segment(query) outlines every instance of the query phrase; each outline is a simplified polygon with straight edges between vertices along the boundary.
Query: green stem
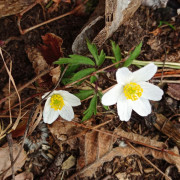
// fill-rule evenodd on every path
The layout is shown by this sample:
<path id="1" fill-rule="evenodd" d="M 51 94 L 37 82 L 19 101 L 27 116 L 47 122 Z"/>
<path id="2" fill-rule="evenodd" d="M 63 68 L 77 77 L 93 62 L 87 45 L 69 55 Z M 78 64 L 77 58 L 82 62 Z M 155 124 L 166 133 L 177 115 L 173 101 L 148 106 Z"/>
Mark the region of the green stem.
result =
<path id="1" fill-rule="evenodd" d="M 152 61 L 147 61 L 133 60 L 132 64 L 136 65 L 137 66 L 144 66 L 150 63 L 153 63 L 159 67 L 163 67 L 163 63 L 164 65 L 164 67 L 178 69 L 180 69 L 180 63 L 170 62 L 165 62 L 165 65 L 164 62 L 154 61 L 156 62 Z M 104 57 L 107 59 L 115 60 L 115 57 L 109 56 Z"/>

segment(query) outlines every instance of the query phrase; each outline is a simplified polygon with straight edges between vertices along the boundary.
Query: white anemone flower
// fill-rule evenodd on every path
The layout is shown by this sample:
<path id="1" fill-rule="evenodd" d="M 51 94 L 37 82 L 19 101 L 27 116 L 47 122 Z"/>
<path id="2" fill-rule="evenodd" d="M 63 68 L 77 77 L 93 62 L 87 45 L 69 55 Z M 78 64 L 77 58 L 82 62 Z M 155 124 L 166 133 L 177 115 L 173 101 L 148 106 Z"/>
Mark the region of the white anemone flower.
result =
<path id="1" fill-rule="evenodd" d="M 145 82 L 149 80 L 153 77 L 157 70 L 157 66 L 152 63 L 151 63 L 134 72 L 129 71 L 128 68 L 124 67 L 117 70 L 116 75 L 117 84 L 111 89 L 103 95 L 102 100 L 102 104 L 108 106 L 113 105 L 117 103 L 117 109 L 119 117 L 121 121 L 127 121 L 130 119 L 132 111 L 133 110 L 138 114 L 141 116 L 146 116 L 151 113 L 151 106 L 149 100 L 157 101 L 161 100 L 163 93 L 163 92 L 159 87 L 154 85 L 147 82 Z"/>
<path id="2" fill-rule="evenodd" d="M 43 121 L 46 123 L 50 124 L 52 123 L 60 116 L 64 119 L 70 121 L 74 118 L 74 112 L 72 107 L 77 106 L 79 106 L 81 103 L 80 99 L 74 95 L 66 91 L 62 90 L 55 90 L 48 96 L 46 101 L 43 113 Z M 43 98 L 50 92 L 43 94 L 42 98 Z"/>

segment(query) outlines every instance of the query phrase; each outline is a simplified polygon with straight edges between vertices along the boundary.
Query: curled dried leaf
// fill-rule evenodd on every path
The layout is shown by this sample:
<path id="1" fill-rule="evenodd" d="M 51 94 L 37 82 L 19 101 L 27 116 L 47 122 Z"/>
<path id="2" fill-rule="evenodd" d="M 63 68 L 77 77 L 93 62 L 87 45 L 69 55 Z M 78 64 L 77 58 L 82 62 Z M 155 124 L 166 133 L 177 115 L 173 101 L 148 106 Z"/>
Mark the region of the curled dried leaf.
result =
<path id="1" fill-rule="evenodd" d="M 0 157 L 1 161 L 0 166 L 0 172 L 3 172 L 11 166 L 10 155 L 9 156 L 10 152 L 9 149 L 8 144 L 5 144 L 4 146 L 0 148 Z M 26 160 L 27 155 L 26 154 L 26 153 L 23 148 L 20 154 L 19 158 L 17 160 L 14 165 L 14 170 L 15 172 L 21 168 L 24 164 Z M 19 152 L 20 148 L 21 150 L 21 145 L 20 145 L 15 142 L 13 144 L 13 156 L 16 157 Z M 12 172 L 11 167 L 7 172 L 4 177 L 0 177 L 0 178 L 4 179 L 12 174 Z"/>
<path id="2" fill-rule="evenodd" d="M 51 66 L 53 62 L 58 60 L 59 58 L 63 56 L 63 52 L 61 47 L 63 42 L 62 38 L 52 33 L 48 33 L 43 36 L 42 37 L 44 45 L 40 45 L 39 48 L 42 54 L 42 55 L 46 61 L 48 65 L 50 65 Z"/>
<path id="3" fill-rule="evenodd" d="M 177 100 L 180 100 L 180 84 L 168 84 L 167 94 L 173 98 Z"/>

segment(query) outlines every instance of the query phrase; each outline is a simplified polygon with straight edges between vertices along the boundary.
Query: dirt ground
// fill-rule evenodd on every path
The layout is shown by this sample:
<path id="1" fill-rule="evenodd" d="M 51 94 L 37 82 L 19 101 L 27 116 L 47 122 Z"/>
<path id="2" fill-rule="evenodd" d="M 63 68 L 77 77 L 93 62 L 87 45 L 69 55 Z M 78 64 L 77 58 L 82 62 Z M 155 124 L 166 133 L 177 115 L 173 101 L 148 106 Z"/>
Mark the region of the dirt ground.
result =
<path id="1" fill-rule="evenodd" d="M 138 59 L 143 61 L 159 61 L 163 62 L 165 59 L 165 54 L 167 54 L 166 60 L 172 62 L 179 62 L 179 57 L 178 53 L 180 49 L 180 17 L 176 15 L 176 9 L 170 7 L 154 10 L 150 8 L 141 6 L 136 12 L 131 19 L 124 24 L 115 32 L 111 38 L 120 46 L 122 53 L 125 56 L 143 40 L 142 50 Z M 72 53 L 72 43 L 79 33 L 81 29 L 88 20 L 90 14 L 85 15 L 71 15 L 53 22 L 31 31 L 21 36 L 17 24 L 17 16 L 14 15 L 6 17 L 0 18 L 0 43 L 5 61 L 9 67 L 12 60 L 12 75 L 18 88 L 22 86 L 36 76 L 35 72 L 25 50 L 27 46 L 38 46 L 43 43 L 41 36 L 47 33 L 53 33 L 63 39 L 62 49 L 65 57 Z M 76 163 L 69 169 L 63 170 L 54 162 L 59 158 L 64 161 L 72 155 L 77 159 L 81 154 L 79 149 L 80 145 L 77 143 L 74 149 L 70 146 L 64 143 L 60 147 L 51 131 L 51 124 L 49 127 L 41 121 L 37 127 L 27 140 L 25 147 L 28 157 L 23 167 L 18 172 L 28 171 L 32 172 L 34 179 L 68 179 L 78 172 L 76 168 Z M 172 118 L 172 122 L 178 128 L 180 127 L 179 116 L 179 102 L 177 97 L 167 93 L 169 85 L 166 82 L 162 87 L 165 93 L 163 99 L 157 103 L 152 101 L 153 109 L 152 114 L 145 118 L 133 113 L 130 122 L 120 122 L 117 116 L 115 107 L 110 107 L 112 121 L 104 126 L 104 129 L 112 132 L 116 127 L 120 126 L 124 130 L 166 143 L 168 147 L 172 148 L 178 144 L 165 134 L 155 128 L 154 124 L 153 113 L 157 113 L 162 114 L 168 118 Z M 92 177 L 83 177 L 77 176 L 72 179 L 101 179 L 106 180 L 115 179 L 164 179 L 163 175 L 149 164 L 146 160 L 136 154 L 125 157 L 116 157 L 112 160 L 104 163 L 98 168 Z M 52 18 L 69 11 L 72 9 L 72 4 L 60 3 L 58 10 L 50 14 L 47 11 L 44 18 L 42 6 L 37 5 L 23 16 L 21 22 L 22 29 L 25 29 L 34 25 L 42 22 L 46 19 Z M 150 154 L 145 157 L 163 172 L 174 180 L 180 179 L 180 174 L 176 166 L 163 159 L 157 159 Z M 35 82 L 32 85 L 24 89 L 21 94 L 22 101 L 30 97 L 31 99 L 26 102 L 23 107 L 31 103 L 30 108 L 40 99 L 38 93 L 43 94 L 46 90 L 35 88 Z M 2 60 L 0 62 L 0 96 L 2 100 L 7 94 L 7 88 L 9 77 L 7 73 Z M 91 126 L 107 122 L 107 117 L 100 113 L 91 121 Z M 114 71 L 109 73 L 110 80 L 107 84 L 102 78 L 101 88 L 105 89 L 114 84 Z M 155 35 L 153 31 L 157 29 L 160 21 L 165 21 L 177 28 L 174 30 L 165 23 L 160 34 Z M 8 110 L 3 108 L 4 102 L 1 106 L 1 121 L 7 126 L 9 119 L 4 117 Z M 112 55 L 109 39 L 103 46 L 104 51 L 109 55 Z M 87 100 L 76 112 L 80 119 L 82 116 L 83 110 L 87 108 Z M 12 111 L 16 117 L 18 110 L 17 106 Z M 179 77 L 169 77 L 169 80 L 179 80 Z M 21 143 L 22 136 L 13 139 Z M 7 142 L 5 138 L 0 141 L 1 146 Z M 118 147 L 120 143 L 118 141 L 112 146 Z M 129 69 L 134 70 L 138 68 L 132 65 Z M 103 112 L 102 108 L 98 105 L 99 112 Z M 109 65 L 112 62 L 108 61 L 103 66 Z M 133 144 L 136 148 L 141 145 Z M 6 45 L 1 44 L 5 41 Z M 46 137 L 44 141 L 42 136 Z M 10 41 L 7 40 L 11 37 Z"/>

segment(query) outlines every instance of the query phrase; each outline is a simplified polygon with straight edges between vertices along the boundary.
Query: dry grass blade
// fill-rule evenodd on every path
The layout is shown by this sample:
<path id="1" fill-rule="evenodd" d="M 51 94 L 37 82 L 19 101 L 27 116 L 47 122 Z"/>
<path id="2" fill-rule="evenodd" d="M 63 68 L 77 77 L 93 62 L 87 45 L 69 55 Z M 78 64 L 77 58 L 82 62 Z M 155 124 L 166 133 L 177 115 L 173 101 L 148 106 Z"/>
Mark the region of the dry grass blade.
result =
<path id="1" fill-rule="evenodd" d="M 20 120 L 21 114 L 21 99 L 19 94 L 14 80 L 11 74 L 11 72 L 8 68 L 5 61 L 2 53 L 2 49 L 0 47 L 0 54 L 2 58 L 4 65 L 9 76 L 9 78 L 13 85 L 18 97 L 19 101 L 19 113 L 17 118 L 12 128 L 14 130 L 18 124 Z M 11 124 L 8 128 L 8 130 L 11 126 Z M 4 130 L 4 133 L 7 131 L 7 127 L 5 132 Z"/>

